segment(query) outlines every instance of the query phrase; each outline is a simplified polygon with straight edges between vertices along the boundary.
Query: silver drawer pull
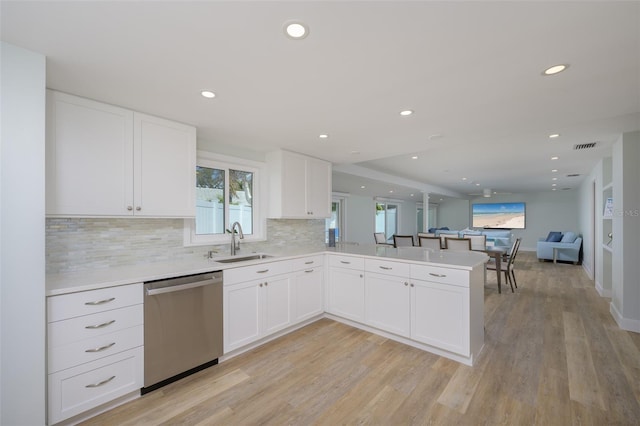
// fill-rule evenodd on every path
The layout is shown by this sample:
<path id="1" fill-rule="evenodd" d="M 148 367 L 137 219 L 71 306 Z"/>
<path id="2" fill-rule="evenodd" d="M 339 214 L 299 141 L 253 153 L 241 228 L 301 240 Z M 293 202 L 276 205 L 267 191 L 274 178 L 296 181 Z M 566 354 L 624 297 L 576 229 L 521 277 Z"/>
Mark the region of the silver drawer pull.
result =
<path id="1" fill-rule="evenodd" d="M 351 264 L 351 262 L 345 261 L 339 261 L 343 264 Z"/>
<path id="2" fill-rule="evenodd" d="M 89 349 L 85 350 L 85 352 L 90 353 L 100 352 L 110 348 L 111 347 L 115 345 L 115 342 L 112 342 L 112 343 L 96 348 Z"/>
<path id="3" fill-rule="evenodd" d="M 307 273 L 311 273 L 315 271 L 312 269 L 310 270 L 306 270 L 303 272 Z"/>
<path id="4" fill-rule="evenodd" d="M 429 273 L 429 275 L 436 277 L 445 277 L 448 275 L 442 274 Z"/>
<path id="5" fill-rule="evenodd" d="M 106 384 L 113 380 L 116 376 L 114 375 L 109 378 L 97 383 L 91 384 L 84 386 L 87 388 L 95 388 Z"/>
<path id="6" fill-rule="evenodd" d="M 308 264 L 312 264 L 315 262 L 313 261 L 308 261 L 304 263 L 308 265 Z"/>
<path id="7" fill-rule="evenodd" d="M 392 270 L 393 268 L 391 267 L 379 266 L 380 269 L 387 270 Z"/>
<path id="8" fill-rule="evenodd" d="M 91 325 L 84 327 L 87 329 L 98 329 L 106 327 L 116 322 L 116 320 L 112 320 L 101 324 L 95 325 Z"/>
<path id="9" fill-rule="evenodd" d="M 86 305 L 92 306 L 105 304 L 111 302 L 115 300 L 115 297 L 98 301 L 89 302 L 85 302 L 85 306 Z"/>
<path id="10" fill-rule="evenodd" d="M 256 271 L 256 273 L 261 273 L 259 274 L 265 273 L 269 271 L 269 269 L 265 269 L 265 270 Z"/>

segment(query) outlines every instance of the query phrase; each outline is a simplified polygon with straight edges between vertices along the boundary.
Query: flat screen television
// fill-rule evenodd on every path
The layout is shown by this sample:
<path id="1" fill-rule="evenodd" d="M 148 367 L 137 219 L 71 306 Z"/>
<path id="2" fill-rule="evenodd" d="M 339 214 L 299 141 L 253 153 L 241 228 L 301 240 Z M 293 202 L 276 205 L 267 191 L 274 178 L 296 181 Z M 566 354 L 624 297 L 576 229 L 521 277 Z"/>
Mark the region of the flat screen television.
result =
<path id="1" fill-rule="evenodd" d="M 525 202 L 512 202 L 510 203 L 476 203 L 472 204 L 472 226 L 475 228 L 500 229 L 525 229 Z"/>

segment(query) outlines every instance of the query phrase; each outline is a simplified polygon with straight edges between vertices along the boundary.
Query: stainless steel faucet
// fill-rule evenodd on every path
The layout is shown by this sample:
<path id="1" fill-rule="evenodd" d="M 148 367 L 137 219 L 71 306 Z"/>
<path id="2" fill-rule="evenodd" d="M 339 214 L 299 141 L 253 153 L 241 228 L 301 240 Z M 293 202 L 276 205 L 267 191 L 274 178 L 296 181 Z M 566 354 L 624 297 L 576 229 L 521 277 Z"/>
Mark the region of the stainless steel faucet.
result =
<path id="1" fill-rule="evenodd" d="M 239 239 L 243 239 L 244 237 L 243 233 L 242 228 L 239 222 L 235 221 L 232 225 L 230 230 L 231 234 L 231 255 L 235 255 L 236 254 L 236 250 L 239 249 L 239 240 L 238 243 L 238 248 L 236 248 L 236 244 L 235 233 L 234 231 L 236 227 L 237 226 L 239 237 Z"/>

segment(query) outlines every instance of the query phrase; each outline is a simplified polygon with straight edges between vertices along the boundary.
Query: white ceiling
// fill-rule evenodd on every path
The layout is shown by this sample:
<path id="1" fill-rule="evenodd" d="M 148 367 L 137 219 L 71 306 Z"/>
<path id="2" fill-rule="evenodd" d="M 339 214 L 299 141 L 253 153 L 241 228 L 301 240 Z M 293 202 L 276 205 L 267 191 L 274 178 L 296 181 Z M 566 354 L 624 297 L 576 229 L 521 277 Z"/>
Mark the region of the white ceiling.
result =
<path id="1" fill-rule="evenodd" d="M 558 177 L 557 188 L 575 188 L 583 177 L 567 178 L 567 173 L 587 174 L 621 132 L 640 130 L 640 2 L 485 2 L 356 1 L 160 2 L 61 2 L 1 1 L 1 40 L 47 55 L 47 87 L 196 125 L 199 148 L 259 152 L 284 148 L 326 159 L 337 165 L 358 165 L 414 182 L 419 190 L 423 184 L 439 187 L 432 191 L 465 195 L 489 188 L 501 192 L 551 191 L 552 177 Z M 295 18 L 310 27 L 309 37 L 295 41 L 284 37 L 282 24 Z M 571 64 L 567 71 L 554 76 L 541 76 L 543 69 L 559 63 Z M 349 178 L 336 175 L 334 190 L 345 191 Z M 596 149 L 575 152 L 573 145 L 598 141 Z M 211 101 L 198 94 L 205 88 L 217 93 Z M 415 110 L 412 116 L 400 117 L 400 110 Z M 325 141 L 317 138 L 322 132 L 330 135 Z M 561 133 L 558 139 L 548 139 L 550 133 Z"/>

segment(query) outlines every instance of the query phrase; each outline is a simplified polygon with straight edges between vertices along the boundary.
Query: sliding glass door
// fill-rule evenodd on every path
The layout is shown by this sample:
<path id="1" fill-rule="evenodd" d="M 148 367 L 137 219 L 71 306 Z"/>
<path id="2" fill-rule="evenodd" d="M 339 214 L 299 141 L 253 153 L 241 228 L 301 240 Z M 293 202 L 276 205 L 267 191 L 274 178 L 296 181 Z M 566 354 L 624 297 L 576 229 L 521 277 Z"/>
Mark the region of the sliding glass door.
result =
<path id="1" fill-rule="evenodd" d="M 390 203 L 382 203 L 376 203 L 375 222 L 375 232 L 383 232 L 385 235 L 386 241 L 392 243 L 393 241 L 393 235 L 397 233 L 398 221 L 398 212 L 399 208 L 398 204 Z"/>

